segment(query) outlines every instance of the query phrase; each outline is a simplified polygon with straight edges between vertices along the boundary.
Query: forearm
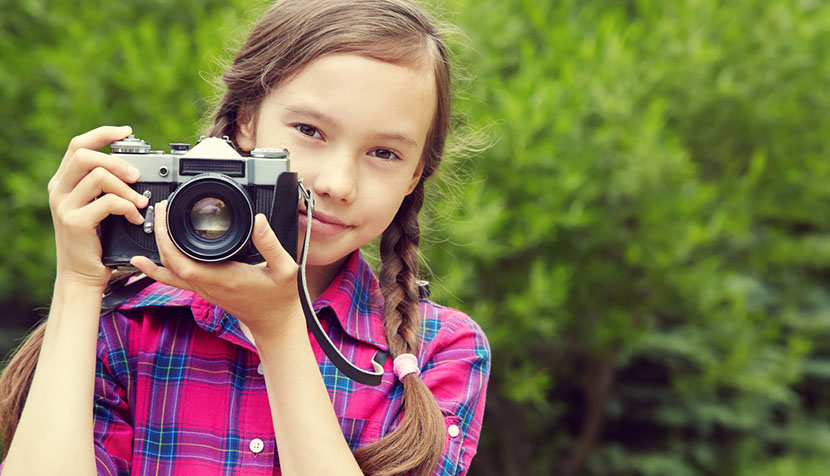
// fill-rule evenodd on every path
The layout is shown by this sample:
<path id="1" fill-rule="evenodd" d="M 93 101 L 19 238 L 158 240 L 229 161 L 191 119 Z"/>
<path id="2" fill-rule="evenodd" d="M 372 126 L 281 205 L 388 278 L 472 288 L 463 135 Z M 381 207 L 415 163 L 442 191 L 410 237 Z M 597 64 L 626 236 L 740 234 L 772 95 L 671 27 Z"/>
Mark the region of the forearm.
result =
<path id="1" fill-rule="evenodd" d="M 56 283 L 42 346 L 24 409 L 6 459 L 3 476 L 68 474 L 79 475 L 96 475 L 93 441 L 93 400 L 98 324 L 101 302 L 101 289 L 63 281 L 59 278 Z"/>
<path id="2" fill-rule="evenodd" d="M 282 471 L 286 475 L 355 475 L 362 474 L 344 438 L 310 344 L 304 319 L 301 314 L 283 329 L 278 336 L 270 339 L 260 337 L 257 341 L 257 347 L 264 367 L 266 384 Z"/>

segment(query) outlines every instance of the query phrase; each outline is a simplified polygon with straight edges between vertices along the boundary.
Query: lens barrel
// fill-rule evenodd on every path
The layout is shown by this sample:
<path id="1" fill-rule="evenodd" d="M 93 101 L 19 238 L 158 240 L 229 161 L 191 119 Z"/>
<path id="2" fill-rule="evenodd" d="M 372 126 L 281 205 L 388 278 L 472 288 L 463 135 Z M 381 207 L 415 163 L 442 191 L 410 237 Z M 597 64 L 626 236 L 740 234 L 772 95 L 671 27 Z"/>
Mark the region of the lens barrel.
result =
<path id="1" fill-rule="evenodd" d="M 224 260 L 232 257 L 248 243 L 252 231 L 254 218 L 254 208 L 248 194 L 240 184 L 228 177 L 217 173 L 207 173 L 195 177 L 177 188 L 168 198 L 167 217 L 168 234 L 173 242 L 182 253 L 198 261 L 211 262 Z"/>

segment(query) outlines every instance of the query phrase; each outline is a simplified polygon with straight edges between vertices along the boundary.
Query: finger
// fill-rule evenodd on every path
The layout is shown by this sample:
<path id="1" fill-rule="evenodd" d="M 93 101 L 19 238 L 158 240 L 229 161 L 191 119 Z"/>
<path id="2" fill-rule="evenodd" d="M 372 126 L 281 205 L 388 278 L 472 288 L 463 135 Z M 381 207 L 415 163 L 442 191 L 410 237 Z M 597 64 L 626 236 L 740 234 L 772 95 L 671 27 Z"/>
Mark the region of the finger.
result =
<path id="1" fill-rule="evenodd" d="M 83 149 L 97 150 L 111 143 L 129 136 L 132 132 L 131 126 L 101 126 L 71 139 L 67 151 L 66 156 L 70 156 L 78 150 Z"/>
<path id="2" fill-rule="evenodd" d="M 296 268 L 296 263 L 287 252 L 279 241 L 276 235 L 264 215 L 260 213 L 255 216 L 254 230 L 252 236 L 252 242 L 256 248 L 265 260 L 269 268 L 273 270 L 282 270 L 293 273 Z"/>
<path id="3" fill-rule="evenodd" d="M 57 219 L 62 221 L 66 224 L 73 225 L 83 228 L 93 228 L 109 215 L 118 215 L 123 216 L 136 225 L 142 224 L 144 219 L 135 207 L 135 204 L 116 195 L 111 194 L 107 194 L 81 208 L 65 212 L 59 212 Z"/>
<path id="4" fill-rule="evenodd" d="M 172 251 L 168 248 L 176 248 L 170 239 L 166 221 L 166 208 L 168 203 L 167 199 L 155 204 L 154 213 L 154 232 L 157 249 L 159 253 L 161 262 L 164 267 L 169 267 L 169 262 L 167 256 Z"/>
<path id="5" fill-rule="evenodd" d="M 79 183 L 66 197 L 63 201 L 62 205 L 70 209 L 79 208 L 91 202 L 102 194 L 113 194 L 121 197 L 128 201 L 133 202 L 137 208 L 144 208 L 148 203 L 148 199 L 133 189 L 105 168 L 97 167 L 84 177 Z"/>
<path id="6" fill-rule="evenodd" d="M 69 159 L 75 155 L 77 151 L 83 149 L 96 150 L 100 149 L 106 145 L 129 136 L 132 132 L 131 126 L 122 126 L 118 127 L 110 126 L 103 126 L 75 137 L 71 140 L 64 156 L 53 180 L 60 178 L 69 166 Z M 52 183 L 50 181 L 50 191 Z"/>
<path id="7" fill-rule="evenodd" d="M 171 239 L 167 227 L 166 212 L 168 201 L 164 200 L 156 205 L 155 210 L 154 226 L 156 242 L 161 261 L 164 267 L 173 270 L 176 274 L 185 279 L 189 279 L 196 275 L 196 263 L 181 252 Z"/>
<path id="8" fill-rule="evenodd" d="M 135 183 L 140 177 L 139 170 L 124 160 L 113 156 L 92 150 L 83 149 L 78 151 L 66 161 L 66 167 L 60 176 L 55 176 L 51 192 L 58 194 L 70 193 L 88 174 L 97 169 L 105 169 L 124 183 Z"/>
<path id="9" fill-rule="evenodd" d="M 188 283 L 166 268 L 158 265 L 148 258 L 143 256 L 135 256 L 130 260 L 130 264 L 146 275 L 157 281 L 180 289 L 193 290 L 189 287 Z"/>

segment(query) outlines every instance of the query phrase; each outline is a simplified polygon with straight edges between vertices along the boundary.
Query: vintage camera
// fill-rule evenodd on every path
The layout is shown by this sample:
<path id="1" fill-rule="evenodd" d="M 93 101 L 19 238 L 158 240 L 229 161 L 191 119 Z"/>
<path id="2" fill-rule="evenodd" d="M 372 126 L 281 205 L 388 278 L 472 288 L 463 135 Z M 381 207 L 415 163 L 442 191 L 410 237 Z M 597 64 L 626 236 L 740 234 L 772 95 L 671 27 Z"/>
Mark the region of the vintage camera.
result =
<path id="1" fill-rule="evenodd" d="M 168 198 L 166 225 L 171 239 L 182 253 L 198 261 L 211 262 L 230 260 L 252 263 L 264 261 L 250 240 L 255 214 L 264 213 L 283 246 L 296 261 L 299 192 L 297 175 L 289 170 L 288 150 L 278 148 L 258 148 L 253 150 L 250 157 L 244 157 L 237 153 L 228 138 L 203 138 L 191 149 L 189 144 L 170 143 L 171 152 L 153 151 L 148 143 L 132 136 L 111 144 L 111 155 L 126 161 L 141 171 L 140 181 L 130 186 L 148 198 L 150 203 L 142 212 L 145 218 L 144 225 L 134 225 L 121 216 L 111 215 L 102 221 L 99 227 L 103 263 L 111 268 L 128 267 L 131 256 L 143 255 L 160 264 L 153 228 L 154 205 Z"/>

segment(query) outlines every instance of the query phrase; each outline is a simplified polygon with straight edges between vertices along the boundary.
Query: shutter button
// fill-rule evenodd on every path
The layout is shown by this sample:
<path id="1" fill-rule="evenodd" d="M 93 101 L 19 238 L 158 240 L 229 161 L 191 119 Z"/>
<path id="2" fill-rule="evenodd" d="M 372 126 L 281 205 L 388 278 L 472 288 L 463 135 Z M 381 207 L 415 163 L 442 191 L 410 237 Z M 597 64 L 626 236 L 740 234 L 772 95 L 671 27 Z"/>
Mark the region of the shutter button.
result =
<path id="1" fill-rule="evenodd" d="M 257 454 L 263 451 L 264 447 L 264 443 L 261 439 L 257 438 L 254 438 L 254 439 L 250 441 L 249 447 L 251 451 L 255 454 Z"/>

